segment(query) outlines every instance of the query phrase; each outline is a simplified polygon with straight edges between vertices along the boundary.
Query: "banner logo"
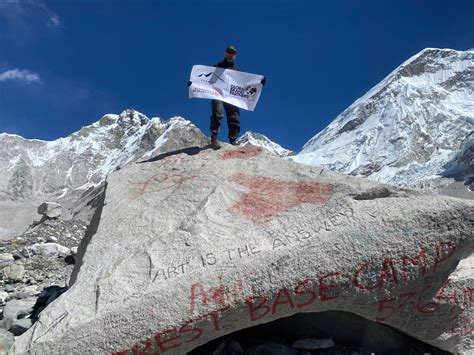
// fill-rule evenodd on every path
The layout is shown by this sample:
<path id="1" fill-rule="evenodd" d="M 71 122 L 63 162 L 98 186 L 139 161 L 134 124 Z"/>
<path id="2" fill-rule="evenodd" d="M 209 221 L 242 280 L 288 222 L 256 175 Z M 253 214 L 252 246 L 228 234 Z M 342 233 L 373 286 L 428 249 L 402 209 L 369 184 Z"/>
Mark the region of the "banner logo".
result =
<path id="1" fill-rule="evenodd" d="M 209 73 L 201 73 L 201 74 L 197 76 L 199 77 L 203 77 L 203 76 L 207 78 L 212 75 L 218 79 L 225 83 L 225 82 L 221 77 L 216 74 L 212 72 Z M 208 80 L 206 80 L 202 79 L 201 81 L 205 82 L 209 82 L 214 78 L 212 77 Z"/>
<path id="2" fill-rule="evenodd" d="M 257 91 L 257 88 L 253 86 L 248 86 L 244 87 L 237 85 L 232 84 L 230 88 L 230 94 L 236 96 L 237 96 L 248 99 L 255 95 Z"/>

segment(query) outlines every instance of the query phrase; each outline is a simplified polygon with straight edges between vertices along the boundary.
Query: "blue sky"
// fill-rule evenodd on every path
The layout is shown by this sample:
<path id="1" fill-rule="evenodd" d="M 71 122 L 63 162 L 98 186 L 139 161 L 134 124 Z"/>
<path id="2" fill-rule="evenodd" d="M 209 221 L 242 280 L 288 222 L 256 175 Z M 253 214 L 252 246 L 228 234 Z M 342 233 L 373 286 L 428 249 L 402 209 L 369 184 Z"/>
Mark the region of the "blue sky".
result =
<path id="1" fill-rule="evenodd" d="M 305 142 L 331 122 L 342 111 L 405 60 L 426 47 L 450 48 L 464 50 L 474 47 L 474 1 L 409 0 L 387 1 L 332 1 L 264 0 L 221 1 L 217 0 L 183 1 L 108 0 L 0 0 L 0 132 L 15 133 L 30 138 L 51 140 L 71 133 L 109 113 L 119 113 L 127 108 L 134 108 L 150 117 L 157 116 L 167 119 L 179 115 L 189 119 L 208 135 L 210 100 L 188 99 L 186 84 L 193 64 L 212 65 L 221 60 L 226 46 L 232 44 L 238 48 L 237 64 L 243 71 L 265 75 L 268 80 L 255 111 L 241 111 L 242 132 L 250 130 L 262 133 L 287 148 L 299 151 Z M 220 138 L 227 137 L 227 125 L 224 119 Z"/>

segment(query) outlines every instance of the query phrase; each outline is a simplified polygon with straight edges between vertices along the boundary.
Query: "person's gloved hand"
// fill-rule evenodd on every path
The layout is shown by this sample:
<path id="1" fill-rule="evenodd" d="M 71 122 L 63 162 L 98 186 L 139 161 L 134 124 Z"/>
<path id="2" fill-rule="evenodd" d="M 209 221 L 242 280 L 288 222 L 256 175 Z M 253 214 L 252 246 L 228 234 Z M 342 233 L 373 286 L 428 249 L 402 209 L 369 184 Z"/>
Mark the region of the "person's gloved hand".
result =
<path id="1" fill-rule="evenodd" d="M 266 79 L 264 76 L 261 80 L 262 87 L 263 86 L 265 86 L 266 80 Z"/>
<path id="2" fill-rule="evenodd" d="M 187 87 L 188 86 L 189 87 L 192 83 L 192 81 L 188 81 Z"/>

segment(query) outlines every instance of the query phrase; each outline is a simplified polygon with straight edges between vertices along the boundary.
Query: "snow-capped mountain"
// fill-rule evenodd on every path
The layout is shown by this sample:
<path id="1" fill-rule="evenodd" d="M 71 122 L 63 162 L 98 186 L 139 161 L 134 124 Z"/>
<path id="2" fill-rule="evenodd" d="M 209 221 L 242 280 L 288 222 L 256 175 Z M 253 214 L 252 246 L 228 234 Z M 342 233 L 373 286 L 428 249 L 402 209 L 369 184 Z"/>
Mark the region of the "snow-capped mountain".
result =
<path id="1" fill-rule="evenodd" d="M 427 48 L 406 61 L 344 111 L 327 127 L 306 143 L 300 153 L 292 159 L 302 163 L 325 166 L 330 169 L 352 175 L 365 176 L 370 179 L 406 187 L 418 188 L 429 185 L 434 186 L 447 185 L 451 180 L 442 178 L 449 175 L 448 169 L 458 158 L 459 151 L 464 140 L 474 129 L 474 51 L 459 51 L 448 49 Z"/>
<path id="2" fill-rule="evenodd" d="M 259 146 L 264 148 L 268 150 L 272 153 L 278 156 L 282 157 L 286 157 L 291 156 L 295 154 L 295 152 L 284 148 L 278 144 L 272 141 L 264 135 L 254 132 L 248 131 L 237 140 L 238 144 L 242 146 L 250 145 Z"/>
<path id="3" fill-rule="evenodd" d="M 30 140 L 14 135 L 4 133 L 0 134 L 0 149 L 3 153 L 0 159 L 0 169 L 4 172 L 0 179 L 0 200 L 26 200 L 41 198 L 51 198 L 58 199 L 74 190 L 83 190 L 102 181 L 106 175 L 117 167 L 144 156 L 149 156 L 154 152 L 181 148 L 194 144 L 200 139 L 205 141 L 204 135 L 190 122 L 180 117 L 175 117 L 166 121 L 156 117 L 150 119 L 135 110 L 126 110 L 119 115 L 107 114 L 98 121 L 66 137 L 51 141 Z"/>
<path id="4" fill-rule="evenodd" d="M 23 230 L 37 217 L 36 208 L 42 201 L 56 201 L 63 205 L 66 219 L 77 212 L 78 200 L 84 205 L 89 205 L 90 199 L 98 194 L 92 190 L 101 183 L 110 172 L 121 166 L 139 159 L 146 159 L 158 154 L 197 145 L 204 146 L 209 142 L 202 132 L 190 122 L 181 117 L 176 117 L 166 120 L 155 117 L 150 119 L 135 110 L 126 110 L 119 115 L 107 114 L 98 121 L 66 137 L 50 141 L 33 140 L 5 133 L 0 133 L 0 171 L 0 238 L 13 235 Z"/>

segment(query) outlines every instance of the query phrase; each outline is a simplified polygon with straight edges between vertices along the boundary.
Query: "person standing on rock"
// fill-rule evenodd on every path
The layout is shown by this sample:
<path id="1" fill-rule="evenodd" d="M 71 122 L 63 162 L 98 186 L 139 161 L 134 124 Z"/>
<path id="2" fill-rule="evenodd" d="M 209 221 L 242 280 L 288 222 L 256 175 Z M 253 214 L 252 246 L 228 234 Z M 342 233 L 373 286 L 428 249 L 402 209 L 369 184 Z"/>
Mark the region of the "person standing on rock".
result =
<path id="1" fill-rule="evenodd" d="M 210 119 L 211 140 L 211 144 L 215 149 L 219 149 L 220 145 L 217 138 L 223 115 L 225 110 L 227 117 L 229 143 L 233 145 L 237 145 L 237 141 L 240 131 L 240 111 L 238 107 L 218 100 L 211 100 L 211 107 L 212 113 Z M 228 46 L 225 51 L 225 55 L 223 60 L 215 65 L 213 66 L 221 68 L 235 70 L 239 71 L 240 69 L 235 65 L 236 53 L 236 48 L 233 46 Z"/>
<path id="2" fill-rule="evenodd" d="M 211 100 L 211 109 L 212 113 L 210 118 L 211 146 L 215 149 L 220 149 L 221 147 L 218 140 L 218 134 L 222 119 L 225 111 L 227 117 L 228 131 L 228 137 L 230 145 L 237 145 L 237 141 L 240 131 L 240 109 L 234 105 L 218 100 Z M 214 65 L 214 67 L 240 71 L 240 70 L 235 64 L 236 52 L 236 48 L 231 45 L 226 48 L 223 60 L 220 62 Z M 265 78 L 264 77 L 261 82 L 265 86 Z M 192 83 L 188 82 L 188 86 Z"/>

